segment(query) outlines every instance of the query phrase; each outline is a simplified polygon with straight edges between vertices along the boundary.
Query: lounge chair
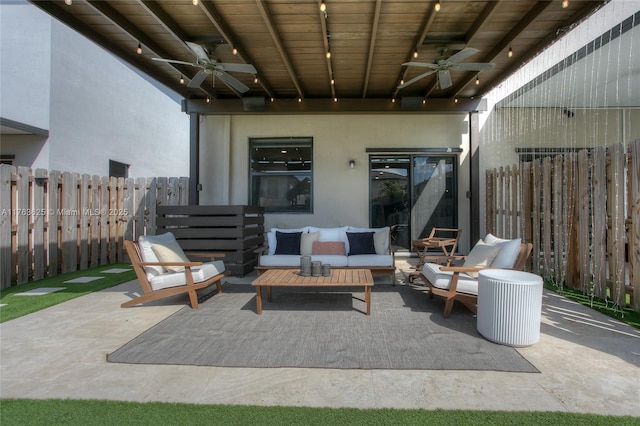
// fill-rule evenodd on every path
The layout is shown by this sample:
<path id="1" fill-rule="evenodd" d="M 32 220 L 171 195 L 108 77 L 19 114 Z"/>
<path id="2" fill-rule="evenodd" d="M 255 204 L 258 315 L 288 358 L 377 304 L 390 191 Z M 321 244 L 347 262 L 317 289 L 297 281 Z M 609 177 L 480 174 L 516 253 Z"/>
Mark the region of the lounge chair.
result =
<path id="1" fill-rule="evenodd" d="M 159 299 L 184 293 L 188 294 L 192 308 L 197 309 L 199 301 L 197 291 L 216 285 L 218 294 L 222 292 L 221 279 L 229 274 L 221 260 L 208 262 L 190 261 L 179 246 L 171 232 L 156 236 L 141 236 L 139 242 L 129 241 L 124 241 L 125 248 L 139 281 L 143 294 L 120 305 L 124 308 Z M 209 258 L 222 257 L 225 254 L 208 254 Z"/>
<path id="2" fill-rule="evenodd" d="M 484 240 L 478 242 L 467 256 L 437 256 L 437 262 L 425 263 L 420 271 L 420 278 L 428 285 L 430 298 L 435 295 L 445 299 L 444 318 L 449 317 L 455 301 L 459 301 L 474 313 L 477 313 L 478 272 L 484 269 L 504 269 L 523 270 L 534 246 L 530 243 L 521 243 L 520 239 L 508 240 L 497 238 L 489 233 Z M 453 260 L 464 260 L 464 264 L 460 266 L 449 266 L 440 264 L 444 262 L 449 263 Z"/>

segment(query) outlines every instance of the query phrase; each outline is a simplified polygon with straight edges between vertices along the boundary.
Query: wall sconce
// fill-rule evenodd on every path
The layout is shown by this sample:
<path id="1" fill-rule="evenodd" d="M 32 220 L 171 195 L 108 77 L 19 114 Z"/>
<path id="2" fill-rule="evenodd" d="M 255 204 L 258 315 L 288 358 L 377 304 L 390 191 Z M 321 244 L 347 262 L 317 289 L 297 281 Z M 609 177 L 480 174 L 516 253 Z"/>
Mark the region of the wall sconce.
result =
<path id="1" fill-rule="evenodd" d="M 351 169 L 355 168 L 355 160 L 350 160 L 349 162 L 349 166 Z"/>

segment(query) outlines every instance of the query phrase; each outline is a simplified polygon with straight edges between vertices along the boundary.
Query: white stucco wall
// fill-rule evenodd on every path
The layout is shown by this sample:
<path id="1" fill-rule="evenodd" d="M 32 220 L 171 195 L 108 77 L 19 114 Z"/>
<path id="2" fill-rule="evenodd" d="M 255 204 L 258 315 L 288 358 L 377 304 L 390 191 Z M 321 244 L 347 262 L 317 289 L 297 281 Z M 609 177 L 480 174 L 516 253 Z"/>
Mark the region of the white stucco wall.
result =
<path id="1" fill-rule="evenodd" d="M 469 229 L 469 201 L 466 197 L 466 192 L 469 188 L 469 167 L 468 162 L 469 128 L 468 115 L 416 115 L 301 115 L 292 116 L 270 115 L 247 115 L 227 117 L 206 117 L 201 124 L 201 182 L 204 190 L 200 193 L 200 204 L 221 204 L 224 200 L 220 192 L 229 175 L 229 204 L 247 204 L 249 199 L 248 188 L 249 167 L 248 158 L 249 137 L 308 136 L 313 137 L 314 151 L 313 155 L 314 209 L 313 214 L 266 214 L 265 223 L 267 228 L 278 226 L 296 227 L 310 225 L 325 227 L 348 225 L 365 227 L 369 225 L 369 154 L 366 148 L 459 148 L 464 151 L 459 154 L 458 183 L 459 224 L 464 229 Z M 229 170 L 216 166 L 228 155 Z M 347 162 L 352 159 L 356 161 L 355 169 L 350 169 Z M 468 247 L 466 239 L 461 245 L 461 249 Z M 228 124 L 230 131 L 224 130 Z"/>
<path id="2" fill-rule="evenodd" d="M 30 4 L 9 4 L 0 6 L 0 117 L 43 129 L 49 129 L 50 80 L 51 50 L 50 40 L 51 26 L 51 18 Z"/>
<path id="3" fill-rule="evenodd" d="M 108 175 L 109 160 L 130 164 L 129 177 L 189 176 L 189 117 L 182 112 L 178 96 L 167 93 L 113 56 L 90 41 L 33 6 L 11 3 L 2 6 L 2 43 L 11 47 L 2 51 L 2 64 L 17 61 L 28 72 L 10 83 L 13 74 L 2 73 L 2 116 L 49 130 L 49 139 L 37 146 L 26 136 L 5 136 L 1 151 L 16 154 L 15 165 L 101 175 Z M 37 81 L 36 94 L 31 80 Z M 4 27 L 5 21 L 11 22 L 11 26 Z"/>

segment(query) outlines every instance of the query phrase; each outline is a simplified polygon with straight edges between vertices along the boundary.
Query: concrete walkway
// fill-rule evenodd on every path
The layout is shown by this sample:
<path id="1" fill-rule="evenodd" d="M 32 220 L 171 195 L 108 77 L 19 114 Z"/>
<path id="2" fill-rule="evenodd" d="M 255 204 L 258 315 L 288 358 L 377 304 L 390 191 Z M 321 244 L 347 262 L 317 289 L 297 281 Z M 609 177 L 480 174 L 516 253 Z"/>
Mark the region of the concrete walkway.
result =
<path id="1" fill-rule="evenodd" d="M 81 297 L 24 317 L 0 324 L 0 398 L 58 398 L 180 402 L 208 404 L 231 404 L 374 408 L 398 408 L 557 411 L 640 416 L 640 331 L 549 292 L 545 292 L 540 342 L 532 346 L 517 350 L 542 373 L 514 373 L 482 371 L 386 370 L 354 370 L 278 368 L 274 369 L 112 364 L 106 362 L 106 354 L 113 351 L 163 319 L 185 306 L 186 297 L 160 301 L 148 305 L 125 309 L 118 306 L 139 288 L 136 280 L 113 288 Z M 406 273 L 410 264 L 400 258 L 397 265 Z M 229 277 L 232 282 L 250 282 L 253 276 L 243 278 Z"/>

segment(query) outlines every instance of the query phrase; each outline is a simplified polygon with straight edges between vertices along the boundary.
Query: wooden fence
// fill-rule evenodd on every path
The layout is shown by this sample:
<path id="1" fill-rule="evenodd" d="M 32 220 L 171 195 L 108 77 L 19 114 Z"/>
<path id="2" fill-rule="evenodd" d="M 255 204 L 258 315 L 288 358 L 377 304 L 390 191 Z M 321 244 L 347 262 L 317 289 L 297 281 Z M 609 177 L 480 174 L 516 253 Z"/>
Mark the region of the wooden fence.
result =
<path id="1" fill-rule="evenodd" d="M 640 270 L 640 139 L 629 144 L 627 152 L 622 143 L 608 148 L 603 147 L 564 154 L 486 171 L 486 231 L 507 238 L 519 237 L 534 244 L 531 269 L 546 278 L 602 299 L 606 298 L 621 306 L 626 305 L 625 296 L 630 293 L 633 310 L 640 312 L 640 273 L 633 273 Z"/>
<path id="2" fill-rule="evenodd" d="M 59 274 L 117 262 L 125 260 L 122 241 L 126 239 L 135 239 L 144 234 L 156 234 L 156 205 L 188 205 L 188 178 L 115 178 L 37 169 L 33 173 L 30 168 L 0 164 L 0 289 Z"/>

